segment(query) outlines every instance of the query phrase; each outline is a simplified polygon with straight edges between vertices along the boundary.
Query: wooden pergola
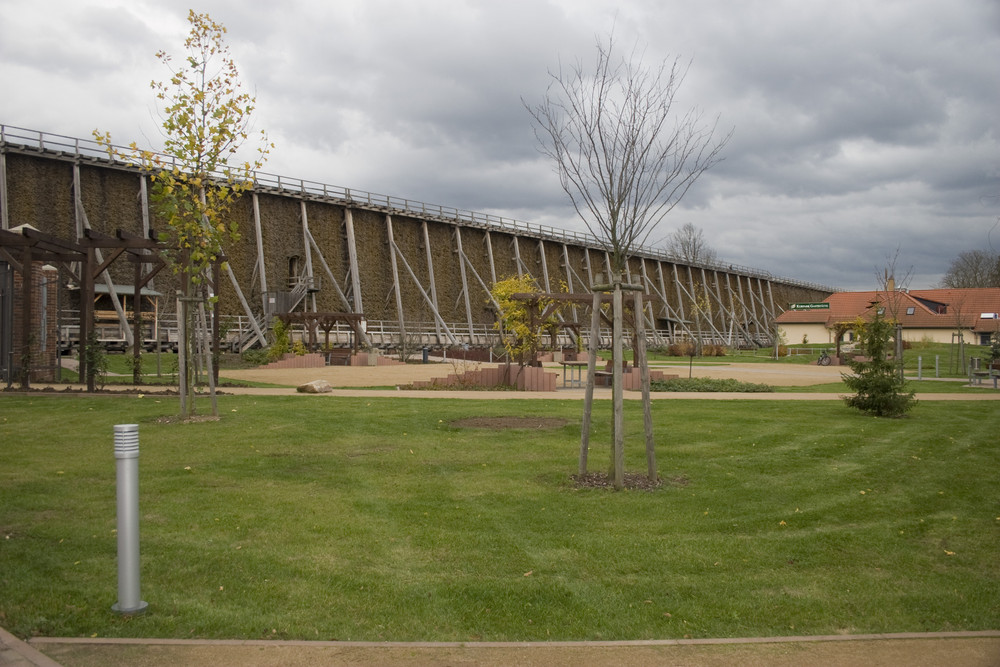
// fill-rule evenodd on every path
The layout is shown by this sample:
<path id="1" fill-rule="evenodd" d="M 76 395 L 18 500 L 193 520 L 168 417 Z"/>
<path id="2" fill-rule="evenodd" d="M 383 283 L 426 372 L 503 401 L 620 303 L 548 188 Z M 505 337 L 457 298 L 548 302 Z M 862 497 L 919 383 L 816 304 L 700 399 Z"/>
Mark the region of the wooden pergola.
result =
<path id="1" fill-rule="evenodd" d="M 36 262 L 49 262 L 64 267 L 78 283 L 81 291 L 79 333 L 82 351 L 87 343 L 93 318 L 95 282 L 123 253 L 134 266 L 134 288 L 136 295 L 166 265 L 159 253 L 163 248 L 152 230 L 148 237 L 129 235 L 119 230 L 114 237 L 87 230 L 79 240 L 70 241 L 36 230 L 28 225 L 9 231 L 0 230 L 0 253 L 22 277 L 22 304 L 20 335 L 21 350 L 28 350 L 31 338 L 32 304 L 31 265 Z M 79 374 L 82 381 L 86 377 L 88 391 L 94 391 L 94 375 L 87 366 L 87 354 L 80 354 Z M 132 336 L 133 354 L 138 357 L 141 347 L 141 320 L 137 315 L 134 319 Z M 21 368 L 21 389 L 30 389 L 30 368 Z M 102 261 L 98 261 L 98 253 L 101 249 L 110 251 Z M 123 312 L 119 311 L 123 326 L 128 326 Z M 116 295 L 111 294 L 118 310 Z M 149 269 L 144 273 L 142 269 L 147 265 Z"/>
<path id="2" fill-rule="evenodd" d="M 339 323 L 345 323 L 354 331 L 353 346 L 353 352 L 358 352 L 359 342 L 365 340 L 365 336 L 361 326 L 364 317 L 362 313 L 342 312 L 294 312 L 290 313 L 280 313 L 275 316 L 286 324 L 298 323 L 303 324 L 309 336 L 308 347 L 313 350 L 317 348 L 317 328 L 325 333 L 325 347 L 329 348 L 331 330 Z"/>
<path id="3" fill-rule="evenodd" d="M 612 317 L 601 307 L 612 302 L 612 295 L 604 292 L 580 293 L 548 292 L 550 293 L 516 293 L 511 296 L 515 300 L 522 301 L 533 306 L 529 311 L 532 327 L 548 319 L 558 310 L 567 304 L 585 309 L 595 309 L 604 325 L 612 326 Z M 644 302 L 657 302 L 657 298 L 649 294 L 641 295 L 635 290 L 624 295 L 625 304 L 631 307 L 633 316 L 630 325 L 634 331 L 639 310 Z M 579 341 L 582 324 L 577 321 L 561 321 L 554 323 L 556 327 L 570 330 Z M 539 306 L 541 301 L 550 302 L 543 310 Z"/>

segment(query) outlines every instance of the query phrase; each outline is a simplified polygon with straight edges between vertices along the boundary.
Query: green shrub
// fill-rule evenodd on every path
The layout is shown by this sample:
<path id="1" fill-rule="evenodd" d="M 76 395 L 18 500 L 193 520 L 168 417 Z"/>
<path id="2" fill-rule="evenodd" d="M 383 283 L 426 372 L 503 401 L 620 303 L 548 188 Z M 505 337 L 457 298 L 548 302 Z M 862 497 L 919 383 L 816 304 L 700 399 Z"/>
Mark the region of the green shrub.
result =
<path id="1" fill-rule="evenodd" d="M 105 383 L 108 370 L 108 361 L 104 347 L 100 342 L 95 328 L 92 326 L 88 332 L 86 343 L 81 348 L 80 353 L 85 359 L 87 370 L 87 377 L 80 380 L 88 383 L 92 377 L 97 386 L 103 387 Z"/>
<path id="2" fill-rule="evenodd" d="M 905 390 L 905 382 L 896 364 L 888 358 L 895 326 L 880 314 L 876 306 L 872 320 L 865 323 L 858 322 L 854 328 L 858 332 L 859 348 L 864 350 L 867 360 L 851 359 L 848 363 L 854 374 L 842 374 L 842 378 L 849 389 L 856 392 L 854 396 L 844 397 L 848 405 L 875 416 L 884 417 L 901 417 L 914 405 L 914 392 Z"/>
<path id="3" fill-rule="evenodd" d="M 683 341 L 670 344 L 668 348 L 669 355 L 678 357 L 689 356 L 694 356 L 696 347 L 692 341 Z"/>
<path id="4" fill-rule="evenodd" d="M 269 350 L 262 348 L 254 348 L 245 351 L 240 355 L 243 362 L 252 366 L 257 366 L 266 364 L 269 360 Z"/>
<path id="5" fill-rule="evenodd" d="M 290 348 L 290 338 L 287 325 L 279 318 L 275 318 L 272 325 L 272 329 L 274 338 L 274 342 L 268 350 L 268 361 L 277 361 L 283 358 L 285 354 L 289 352 Z"/>

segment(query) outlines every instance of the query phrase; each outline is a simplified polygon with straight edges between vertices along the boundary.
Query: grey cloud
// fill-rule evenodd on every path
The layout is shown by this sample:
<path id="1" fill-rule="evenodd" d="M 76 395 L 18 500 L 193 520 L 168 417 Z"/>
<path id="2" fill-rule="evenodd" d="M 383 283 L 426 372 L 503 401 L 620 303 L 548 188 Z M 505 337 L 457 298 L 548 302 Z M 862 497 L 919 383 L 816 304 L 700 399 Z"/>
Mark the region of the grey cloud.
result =
<path id="1" fill-rule="evenodd" d="M 649 63 L 671 55 L 693 60 L 678 103 L 702 109 L 707 120 L 720 116 L 720 132 L 736 129 L 722 162 L 704 176 L 656 232 L 661 237 L 688 221 L 701 227 L 721 258 L 781 275 L 845 287 L 869 287 L 876 268 L 897 248 L 926 288 L 959 252 L 984 245 L 999 212 L 1000 6 L 992 0 L 803 3 L 796 0 L 741 3 L 707 0 L 696 5 L 678 0 L 463 2 L 440 0 L 404 3 L 382 0 L 309 1 L 205 0 L 199 8 L 227 26 L 230 46 L 248 87 L 258 98 L 258 123 L 279 142 L 267 171 L 581 230 L 549 163 L 539 153 L 522 100 L 537 101 L 548 83 L 547 71 L 575 58 L 591 59 L 595 39 L 613 28 L 621 46 L 640 45 Z M 141 0 L 120 6 L 53 0 L 44 11 L 23 9 L 0 24 L 0 85 L 22 93 L 0 99 L 0 121 L 85 137 L 93 127 L 111 128 L 122 142 L 157 136 L 148 82 L 165 74 L 152 54 L 160 48 L 179 54 L 188 9 Z"/>

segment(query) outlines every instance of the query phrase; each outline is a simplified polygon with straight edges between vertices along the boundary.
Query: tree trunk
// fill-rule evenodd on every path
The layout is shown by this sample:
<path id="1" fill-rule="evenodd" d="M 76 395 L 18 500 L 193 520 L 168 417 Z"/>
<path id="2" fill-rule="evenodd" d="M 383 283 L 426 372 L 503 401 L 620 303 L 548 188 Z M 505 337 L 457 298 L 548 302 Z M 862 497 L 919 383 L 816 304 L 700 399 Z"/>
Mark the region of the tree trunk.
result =
<path id="1" fill-rule="evenodd" d="M 635 363 L 639 366 L 642 396 L 647 463 L 647 475 L 649 480 L 655 482 L 657 478 L 655 447 L 652 425 L 649 370 L 646 355 L 646 344 L 644 326 L 644 309 L 642 293 L 637 291 L 634 297 L 635 339 L 634 344 L 634 355 Z"/>
<path id="2" fill-rule="evenodd" d="M 197 376 L 195 371 L 197 362 L 195 345 L 196 341 L 195 315 L 196 311 L 193 306 L 196 297 L 189 293 L 184 302 L 184 330 L 185 363 L 183 371 L 185 376 L 185 382 L 188 390 L 185 416 L 192 416 L 196 414 L 196 388 Z"/>
<path id="3" fill-rule="evenodd" d="M 624 438 L 623 415 L 623 374 L 622 370 L 623 358 L 623 325 L 621 273 L 617 271 L 614 277 L 613 308 L 613 372 L 612 376 L 613 386 L 613 426 L 612 473 L 615 490 L 621 490 L 624 486 Z"/>
<path id="4" fill-rule="evenodd" d="M 582 477 L 587 473 L 587 464 L 592 414 L 593 398 L 595 383 L 596 361 L 600 335 L 600 317 L 601 299 L 599 291 L 593 294 L 593 306 L 591 322 L 591 331 L 588 349 L 588 372 L 581 432 L 581 443 L 578 474 Z"/>
<path id="5" fill-rule="evenodd" d="M 133 384 L 137 385 L 142 382 L 141 345 L 142 339 L 142 330 L 141 307 L 142 303 L 140 281 L 141 283 L 141 264 L 137 261 L 134 266 L 133 316 L 133 343 L 132 358 Z"/>
<path id="6" fill-rule="evenodd" d="M 179 297 L 178 328 L 178 372 L 181 416 L 191 416 L 196 413 L 195 396 L 195 367 L 196 317 L 197 309 L 191 306 L 198 301 L 197 293 L 199 289 L 190 273 L 183 271 L 183 295 Z"/>
<path id="7" fill-rule="evenodd" d="M 213 359 L 213 337 L 209 335 L 209 328 L 203 300 L 198 305 L 199 325 L 205 358 L 210 399 L 212 414 L 215 417 L 219 417 L 216 393 L 215 370 L 215 365 Z"/>
<path id="8" fill-rule="evenodd" d="M 178 385 L 180 408 L 180 415 L 187 415 L 187 396 L 189 389 L 187 373 L 187 348 L 186 313 L 187 309 L 183 291 L 177 290 L 176 310 L 178 345 Z"/>

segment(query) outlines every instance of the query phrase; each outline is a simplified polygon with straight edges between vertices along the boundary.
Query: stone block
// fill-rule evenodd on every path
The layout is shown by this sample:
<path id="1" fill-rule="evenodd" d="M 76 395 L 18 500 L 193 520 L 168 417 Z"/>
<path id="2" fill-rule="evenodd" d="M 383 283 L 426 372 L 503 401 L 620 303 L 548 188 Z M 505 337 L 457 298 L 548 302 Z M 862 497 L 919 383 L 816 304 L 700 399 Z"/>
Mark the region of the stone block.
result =
<path id="1" fill-rule="evenodd" d="M 332 386 L 325 380 L 316 380 L 300 385 L 296 390 L 301 393 L 326 393 L 332 391 Z"/>

